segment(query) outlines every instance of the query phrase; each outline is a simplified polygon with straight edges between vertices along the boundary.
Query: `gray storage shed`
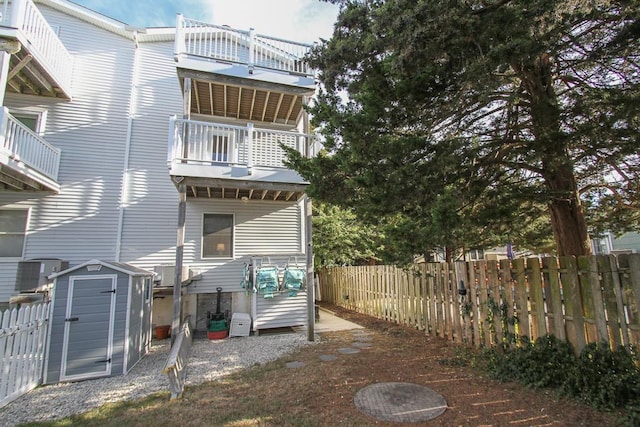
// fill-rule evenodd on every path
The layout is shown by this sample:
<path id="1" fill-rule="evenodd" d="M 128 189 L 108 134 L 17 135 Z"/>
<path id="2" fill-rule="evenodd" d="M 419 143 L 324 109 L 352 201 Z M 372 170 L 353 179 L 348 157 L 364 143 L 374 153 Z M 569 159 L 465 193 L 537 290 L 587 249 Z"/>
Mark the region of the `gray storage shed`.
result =
<path id="1" fill-rule="evenodd" d="M 94 259 L 49 276 L 54 279 L 47 351 L 45 363 L 44 383 L 49 384 L 64 381 L 79 381 L 93 378 L 125 374 L 149 351 L 151 340 L 152 287 L 154 273 L 125 263 L 107 262 Z"/>

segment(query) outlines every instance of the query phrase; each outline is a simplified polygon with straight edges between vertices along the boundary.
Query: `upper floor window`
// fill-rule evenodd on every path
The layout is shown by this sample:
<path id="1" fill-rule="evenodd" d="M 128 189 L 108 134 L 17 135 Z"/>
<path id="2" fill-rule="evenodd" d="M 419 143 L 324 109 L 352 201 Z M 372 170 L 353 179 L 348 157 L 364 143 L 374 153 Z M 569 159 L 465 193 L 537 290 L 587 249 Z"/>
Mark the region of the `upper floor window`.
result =
<path id="1" fill-rule="evenodd" d="M 11 111 L 11 115 L 26 127 L 35 133 L 39 135 L 43 134 L 46 120 L 46 111 L 40 111 L 25 109 L 16 109 Z"/>
<path id="2" fill-rule="evenodd" d="M 28 214 L 28 210 L 8 209 L 6 210 L 0 210 L 0 257 L 22 257 L 24 245 Z"/>
<path id="3" fill-rule="evenodd" d="M 204 214 L 203 220 L 202 243 L 202 258 L 229 257 L 233 257 L 234 217 L 232 214 Z"/>

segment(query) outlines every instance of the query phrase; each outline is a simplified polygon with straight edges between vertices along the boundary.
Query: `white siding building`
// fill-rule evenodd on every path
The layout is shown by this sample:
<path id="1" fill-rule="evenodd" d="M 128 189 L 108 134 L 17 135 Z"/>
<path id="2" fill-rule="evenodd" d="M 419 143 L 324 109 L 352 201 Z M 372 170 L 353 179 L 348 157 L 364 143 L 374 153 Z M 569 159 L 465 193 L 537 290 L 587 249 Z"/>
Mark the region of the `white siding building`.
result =
<path id="1" fill-rule="evenodd" d="M 253 314 L 254 329 L 305 324 L 307 307 L 304 293 L 289 297 L 285 291 L 268 300 L 240 286 L 244 266 L 264 257 L 281 266 L 293 258 L 303 269 L 306 255 L 304 193 L 307 183 L 283 165 L 283 144 L 311 156 L 314 145 L 303 105 L 315 91 L 315 78 L 302 58 L 311 46 L 189 20 L 178 14 L 176 28 L 133 30 L 124 24 L 64 0 L 12 0 L 0 24 L 0 99 L 2 103 L 0 158 L 0 307 L 46 283 L 46 274 L 93 259 L 127 263 L 159 273 L 154 304 L 154 325 L 173 321 L 173 265 L 184 265 L 184 315 L 191 314 L 200 330 L 215 309 L 216 289 L 222 288 L 224 310 Z M 47 56 L 50 46 L 56 46 L 57 55 Z M 45 29 L 34 34 L 28 31 L 35 26 Z M 180 219 L 184 217 L 184 234 L 180 233 Z M 51 40 L 38 44 L 43 33 Z"/>

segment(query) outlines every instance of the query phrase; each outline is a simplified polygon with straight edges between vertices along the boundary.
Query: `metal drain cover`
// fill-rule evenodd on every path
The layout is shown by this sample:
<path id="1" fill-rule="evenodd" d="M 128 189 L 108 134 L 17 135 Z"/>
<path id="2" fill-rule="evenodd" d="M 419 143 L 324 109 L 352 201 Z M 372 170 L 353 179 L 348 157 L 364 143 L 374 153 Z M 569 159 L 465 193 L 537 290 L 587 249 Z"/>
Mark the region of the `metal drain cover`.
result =
<path id="1" fill-rule="evenodd" d="M 354 404 L 363 413 L 380 420 L 392 422 L 420 422 L 430 420 L 444 413 L 447 407 L 447 403 L 443 396 L 431 389 L 416 384 L 391 382 L 370 385 L 358 391 L 354 398 Z"/>

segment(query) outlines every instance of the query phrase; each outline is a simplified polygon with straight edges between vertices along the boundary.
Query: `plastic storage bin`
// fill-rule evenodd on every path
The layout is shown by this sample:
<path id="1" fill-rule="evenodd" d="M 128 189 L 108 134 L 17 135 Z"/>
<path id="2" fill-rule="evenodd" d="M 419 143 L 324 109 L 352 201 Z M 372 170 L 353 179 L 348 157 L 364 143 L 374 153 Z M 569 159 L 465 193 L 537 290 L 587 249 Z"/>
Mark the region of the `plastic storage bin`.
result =
<path id="1" fill-rule="evenodd" d="M 250 334 L 251 316 L 246 313 L 234 313 L 232 316 L 231 324 L 229 333 L 229 337 L 240 336 L 249 336 Z"/>

